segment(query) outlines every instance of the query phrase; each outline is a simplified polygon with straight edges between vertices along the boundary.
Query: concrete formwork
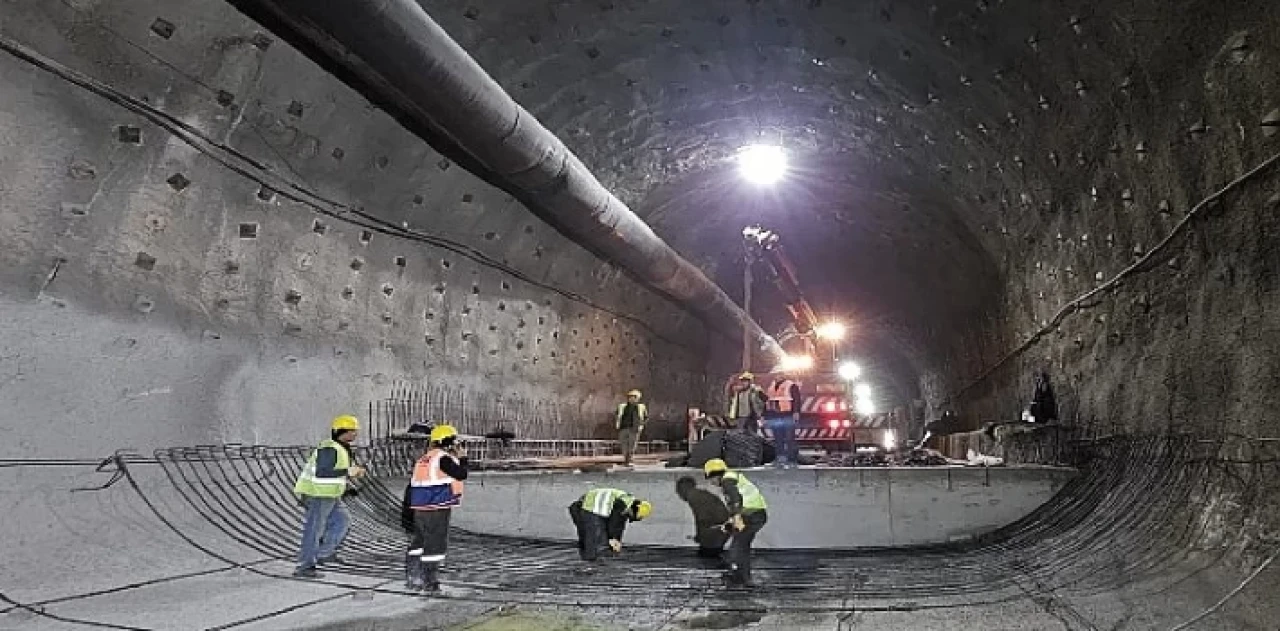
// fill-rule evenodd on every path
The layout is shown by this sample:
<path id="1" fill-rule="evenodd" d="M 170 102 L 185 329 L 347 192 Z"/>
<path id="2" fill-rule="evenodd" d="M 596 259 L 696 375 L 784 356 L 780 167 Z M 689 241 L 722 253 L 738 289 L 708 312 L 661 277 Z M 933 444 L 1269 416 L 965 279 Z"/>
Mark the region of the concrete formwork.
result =
<path id="1" fill-rule="evenodd" d="M 745 471 L 769 501 L 769 524 L 758 536 L 756 545 L 763 548 L 852 548 L 930 545 L 965 540 L 992 531 L 1022 518 L 1049 500 L 1075 473 L 1072 469 L 1048 467 L 1014 467 L 987 469 L 958 467 L 904 468 L 820 468 L 785 471 L 762 469 Z M 684 475 L 702 479 L 701 471 L 685 469 L 597 473 L 575 473 L 559 471 L 491 472 L 475 474 L 467 488 L 466 509 L 458 512 L 455 524 L 476 533 L 543 539 L 572 540 L 575 536 L 565 508 L 592 487 L 620 488 L 655 503 L 654 513 L 646 520 L 627 529 L 626 540 L 630 543 L 665 545 L 694 545 L 687 538 L 693 531 L 690 511 L 675 493 L 675 481 Z"/>

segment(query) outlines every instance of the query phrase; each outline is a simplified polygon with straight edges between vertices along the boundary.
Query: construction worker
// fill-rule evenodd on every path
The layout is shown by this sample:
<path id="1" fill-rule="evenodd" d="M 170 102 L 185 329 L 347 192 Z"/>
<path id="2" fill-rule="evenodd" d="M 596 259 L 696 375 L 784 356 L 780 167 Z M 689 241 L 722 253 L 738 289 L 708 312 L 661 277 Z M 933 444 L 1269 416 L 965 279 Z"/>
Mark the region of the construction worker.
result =
<path id="1" fill-rule="evenodd" d="M 767 523 L 766 502 L 759 489 L 742 474 L 729 470 L 723 459 L 711 459 L 704 464 L 705 477 L 719 486 L 724 495 L 731 517 L 725 524 L 725 529 L 733 534 L 729 547 L 729 571 L 724 578 L 731 587 L 753 587 L 750 568 L 751 546 L 756 535 Z"/>
<path id="2" fill-rule="evenodd" d="M 642 395 L 640 390 L 633 389 L 627 393 L 625 403 L 619 404 L 615 416 L 615 424 L 622 453 L 624 466 L 630 466 L 638 440 L 648 419 L 647 406 L 639 401 Z"/>
<path id="3" fill-rule="evenodd" d="M 410 508 L 414 511 L 414 532 L 406 558 L 406 587 L 411 590 L 439 591 L 438 569 L 446 555 L 450 520 L 452 509 L 460 504 L 463 493 L 463 482 L 468 476 L 468 461 L 465 445 L 458 441 L 458 432 L 452 425 L 442 424 L 431 429 L 429 447 L 415 464 L 410 484 L 409 499 Z"/>
<path id="4" fill-rule="evenodd" d="M 690 538 L 699 545 L 697 556 L 718 565 L 722 558 L 725 545 L 730 537 L 723 526 L 732 518 L 720 497 L 704 489 L 698 488 L 695 478 L 685 476 L 678 479 L 676 485 L 677 495 L 690 506 L 694 518 L 695 534 Z"/>
<path id="5" fill-rule="evenodd" d="M 311 453 L 294 486 L 293 492 L 305 509 L 298 565 L 293 575 L 302 578 L 318 578 L 317 565 L 323 563 L 334 563 L 338 561 L 336 552 L 346 535 L 350 520 L 342 499 L 348 492 L 347 480 L 362 477 L 365 472 L 362 467 L 353 464 L 350 445 L 356 439 L 359 428 L 358 418 L 348 415 L 341 415 L 332 420 L 330 438 L 323 441 Z"/>
<path id="6" fill-rule="evenodd" d="M 636 498 L 625 491 L 609 488 L 596 488 L 586 492 L 583 497 L 571 504 L 568 510 L 577 531 L 580 556 L 583 561 L 597 562 L 599 553 L 606 543 L 615 554 L 622 550 L 621 540 L 627 523 L 645 519 L 651 513 L 652 507 L 650 503 Z"/>
<path id="7" fill-rule="evenodd" d="M 731 389 L 727 415 L 733 425 L 745 433 L 752 434 L 757 433 L 759 422 L 764 413 L 767 397 L 761 388 L 754 383 L 754 375 L 749 372 L 742 372 Z"/>
<path id="8" fill-rule="evenodd" d="M 778 372 L 768 392 L 768 399 L 766 415 L 766 425 L 772 434 L 776 451 L 775 467 L 784 468 L 794 468 L 798 466 L 798 456 L 795 438 L 795 430 L 799 415 L 799 406 L 801 402 L 800 384 L 793 380 L 784 372 Z"/>

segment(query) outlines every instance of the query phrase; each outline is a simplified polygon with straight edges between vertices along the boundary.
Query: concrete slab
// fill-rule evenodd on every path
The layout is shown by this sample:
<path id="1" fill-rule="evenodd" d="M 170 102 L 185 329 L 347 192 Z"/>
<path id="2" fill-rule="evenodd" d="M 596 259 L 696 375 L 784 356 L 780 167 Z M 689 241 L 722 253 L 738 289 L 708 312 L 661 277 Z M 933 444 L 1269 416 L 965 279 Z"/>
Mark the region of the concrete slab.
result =
<path id="1" fill-rule="evenodd" d="M 756 540 L 758 548 L 857 548 L 923 545 L 962 541 L 1012 523 L 1048 501 L 1076 473 L 1070 469 L 1046 467 L 966 468 L 962 467 L 904 468 L 808 468 L 797 470 L 752 469 L 745 472 L 764 493 L 770 505 L 769 524 Z M 455 514 L 455 525 L 476 533 L 569 541 L 576 536 L 565 509 L 588 489 L 598 486 L 621 488 L 655 503 L 655 511 L 646 521 L 629 527 L 626 541 L 639 544 L 691 546 L 692 522 L 688 507 L 675 495 L 675 480 L 686 475 L 701 480 L 701 472 L 688 469 L 646 470 L 572 473 L 545 471 L 476 473 L 468 483 L 466 509 Z"/>

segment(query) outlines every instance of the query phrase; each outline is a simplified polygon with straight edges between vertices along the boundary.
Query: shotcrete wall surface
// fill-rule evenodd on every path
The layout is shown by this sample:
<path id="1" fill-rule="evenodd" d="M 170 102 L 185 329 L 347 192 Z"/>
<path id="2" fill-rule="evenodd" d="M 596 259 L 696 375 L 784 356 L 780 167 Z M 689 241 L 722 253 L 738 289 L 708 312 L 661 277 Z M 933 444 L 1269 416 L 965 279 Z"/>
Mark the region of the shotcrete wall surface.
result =
<path id="1" fill-rule="evenodd" d="M 909 546 L 952 543 L 985 534 L 1021 519 L 1049 500 L 1076 473 L 1069 469 L 1044 467 L 1011 467 L 984 469 L 958 467 L 839 469 L 829 468 L 794 471 L 752 470 L 744 471 L 768 499 L 768 525 L 755 540 L 758 548 L 839 549 Z M 652 516 L 627 528 L 625 541 L 638 544 L 694 546 L 691 509 L 675 494 L 675 481 L 685 475 L 701 476 L 699 471 L 665 470 L 600 474 L 555 472 L 481 473 L 473 477 L 467 491 L 468 511 L 459 511 L 455 525 L 475 533 L 542 539 L 574 540 L 576 536 L 567 516 L 567 506 L 592 487 L 618 488 L 655 503 Z"/>

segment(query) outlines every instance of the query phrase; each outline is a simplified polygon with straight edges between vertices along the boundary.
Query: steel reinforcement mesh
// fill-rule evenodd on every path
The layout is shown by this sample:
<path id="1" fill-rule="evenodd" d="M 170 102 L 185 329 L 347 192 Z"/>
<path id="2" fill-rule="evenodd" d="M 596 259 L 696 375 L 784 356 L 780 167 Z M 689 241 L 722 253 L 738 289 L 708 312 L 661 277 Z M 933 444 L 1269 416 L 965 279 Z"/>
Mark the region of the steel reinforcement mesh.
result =
<path id="1" fill-rule="evenodd" d="M 625 562 L 611 563 L 592 575 L 579 573 L 576 551 L 571 543 L 489 536 L 454 530 L 442 578 L 447 590 L 442 597 L 481 602 L 585 606 L 679 608 L 694 602 L 706 609 L 741 610 L 769 601 L 769 609 L 817 612 L 851 610 L 856 600 L 858 611 L 900 611 L 1008 601 L 1053 591 L 1086 594 L 1104 592 L 1151 577 L 1184 576 L 1207 561 L 1190 551 L 1205 527 L 1192 506 L 1229 485 L 1248 503 L 1262 469 L 1219 456 L 1227 450 L 1222 442 L 1183 437 L 1113 438 L 1082 443 L 1086 453 L 1081 474 L 1042 508 L 980 541 L 960 545 L 880 550 L 756 551 L 758 589 L 747 593 L 725 592 L 717 570 L 699 564 L 687 547 L 629 546 Z M 185 533 L 133 480 L 127 459 L 117 459 L 118 477 L 129 480 L 156 514 L 193 546 L 234 564 L 216 551 L 218 533 L 269 558 L 293 559 L 297 551 L 302 511 L 290 490 L 310 449 L 251 446 L 211 446 L 158 450 L 154 458 L 192 511 L 207 518 L 214 528 Z M 398 592 L 407 540 L 400 524 L 402 490 L 417 450 L 411 445 L 392 445 L 366 450 L 361 455 L 372 471 L 349 504 L 353 523 L 338 566 L 329 569 L 324 582 L 363 589 L 343 582 L 345 574 L 389 581 L 372 591 Z M 247 571 L 266 573 L 246 564 Z"/>

